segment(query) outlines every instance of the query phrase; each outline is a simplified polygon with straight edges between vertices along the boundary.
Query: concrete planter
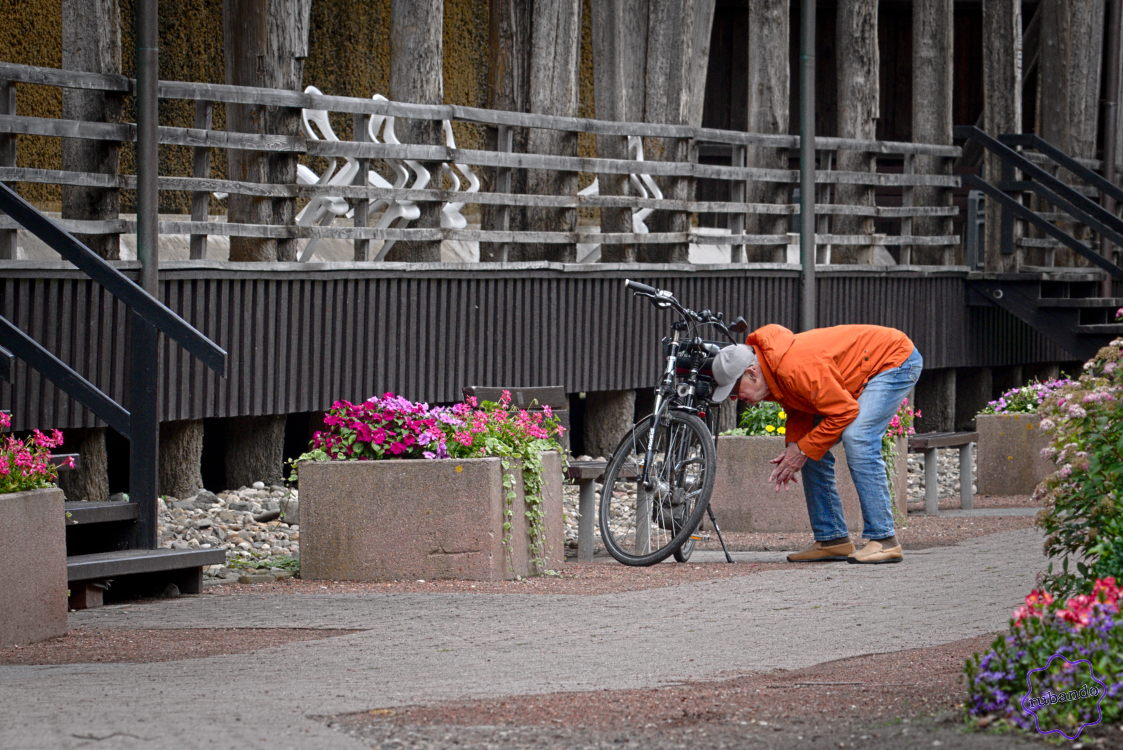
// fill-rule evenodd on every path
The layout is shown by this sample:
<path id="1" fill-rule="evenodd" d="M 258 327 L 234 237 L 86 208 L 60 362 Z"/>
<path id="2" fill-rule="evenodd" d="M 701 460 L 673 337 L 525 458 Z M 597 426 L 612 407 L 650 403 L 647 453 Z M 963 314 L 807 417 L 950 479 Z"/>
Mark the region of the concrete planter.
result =
<path id="1" fill-rule="evenodd" d="M 718 468 L 711 504 L 722 530 L 745 532 L 811 532 L 802 484 L 777 492 L 767 481 L 774 467 L 769 461 L 784 451 L 783 437 L 743 437 L 723 436 L 718 439 Z M 832 449 L 836 465 L 836 480 L 848 527 L 852 535 L 862 534 L 863 526 L 860 504 L 846 464 L 845 453 L 840 444 Z M 907 440 L 899 437 L 897 444 L 896 479 L 895 483 L 896 501 L 901 519 L 907 513 Z"/>
<path id="2" fill-rule="evenodd" d="M 978 415 L 976 421 L 979 438 L 977 449 L 977 492 L 981 495 L 1031 495 L 1039 483 L 1055 470 L 1055 464 L 1039 455 L 1050 443 L 1049 436 L 1040 430 L 1040 417 L 1034 414 L 1011 414 L 1007 415 Z"/>
<path id="3" fill-rule="evenodd" d="M 67 582 L 64 496 L 60 489 L 50 488 L 0 495 L 0 633 L 0 647 L 28 644 L 63 635 L 67 632 Z"/>
<path id="4" fill-rule="evenodd" d="M 306 580 L 335 580 L 442 579 L 499 580 L 534 574 L 529 550 L 521 468 L 513 464 L 516 497 L 512 503 L 510 563 L 503 544 L 505 496 L 502 466 L 498 458 L 462 460 L 403 460 L 304 462 L 300 465 L 301 577 Z M 544 454 L 545 569 L 561 567 L 564 551 L 561 456 L 554 452 Z"/>

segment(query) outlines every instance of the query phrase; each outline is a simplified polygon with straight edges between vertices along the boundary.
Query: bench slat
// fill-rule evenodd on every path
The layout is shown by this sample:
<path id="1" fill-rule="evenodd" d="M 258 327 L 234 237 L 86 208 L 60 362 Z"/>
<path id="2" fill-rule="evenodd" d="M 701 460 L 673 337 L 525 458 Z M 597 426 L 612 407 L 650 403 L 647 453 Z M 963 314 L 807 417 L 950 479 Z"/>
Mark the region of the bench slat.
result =
<path id="1" fill-rule="evenodd" d="M 966 431 L 964 432 L 944 432 L 917 434 L 909 437 L 908 442 L 909 451 L 923 451 L 931 448 L 948 447 L 956 447 L 972 443 L 978 442 L 978 431 Z"/>

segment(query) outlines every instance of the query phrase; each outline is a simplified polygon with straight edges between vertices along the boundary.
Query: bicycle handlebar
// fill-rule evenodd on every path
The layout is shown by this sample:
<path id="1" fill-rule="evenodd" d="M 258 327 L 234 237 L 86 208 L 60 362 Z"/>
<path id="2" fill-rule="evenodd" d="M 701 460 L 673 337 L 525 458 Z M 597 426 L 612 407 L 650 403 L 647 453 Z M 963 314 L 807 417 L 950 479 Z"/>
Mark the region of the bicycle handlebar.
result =
<path id="1" fill-rule="evenodd" d="M 626 287 L 640 293 L 651 295 L 655 295 L 659 292 L 655 288 L 638 282 L 626 279 L 625 284 Z"/>
<path id="2" fill-rule="evenodd" d="M 657 306 L 662 307 L 670 306 L 680 313 L 689 322 L 713 325 L 722 333 L 734 343 L 738 343 L 734 337 L 720 318 L 720 314 L 712 316 L 707 309 L 701 315 L 680 304 L 669 291 L 661 290 L 629 279 L 625 279 L 625 287 L 633 291 L 638 295 L 650 297 Z"/>

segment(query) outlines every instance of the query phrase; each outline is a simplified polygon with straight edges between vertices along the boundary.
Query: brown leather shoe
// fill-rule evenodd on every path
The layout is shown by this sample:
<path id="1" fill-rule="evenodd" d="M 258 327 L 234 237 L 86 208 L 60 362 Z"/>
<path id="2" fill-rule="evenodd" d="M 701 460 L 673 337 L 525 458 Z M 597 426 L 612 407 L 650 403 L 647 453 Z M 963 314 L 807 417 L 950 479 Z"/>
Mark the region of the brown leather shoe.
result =
<path id="1" fill-rule="evenodd" d="M 853 564 L 874 564 L 899 563 L 904 559 L 901 544 L 885 549 L 880 541 L 871 540 L 860 550 L 849 554 L 847 561 Z"/>
<path id="2" fill-rule="evenodd" d="M 810 546 L 796 553 L 789 554 L 786 559 L 790 562 L 812 562 L 843 561 L 848 559 L 847 555 L 854 553 L 854 545 L 850 542 L 839 543 L 824 547 L 822 542 L 816 541 Z"/>

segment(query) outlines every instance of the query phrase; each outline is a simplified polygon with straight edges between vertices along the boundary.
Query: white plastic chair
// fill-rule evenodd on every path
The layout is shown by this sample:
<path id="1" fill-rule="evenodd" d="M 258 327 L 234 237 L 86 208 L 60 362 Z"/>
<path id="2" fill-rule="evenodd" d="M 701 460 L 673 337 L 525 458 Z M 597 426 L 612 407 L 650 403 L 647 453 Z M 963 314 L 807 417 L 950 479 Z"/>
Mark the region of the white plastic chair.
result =
<path id="1" fill-rule="evenodd" d="M 412 171 L 414 180 L 410 189 L 425 189 L 430 181 L 432 175 L 419 162 L 407 159 L 404 166 L 397 159 L 386 159 L 387 163 L 395 173 L 396 177 L 393 188 L 406 188 Z M 420 210 L 414 201 L 399 198 L 392 201 L 376 224 L 374 228 L 390 228 L 394 222 L 398 222 L 397 228 L 404 228 L 410 222 L 420 217 Z M 394 129 L 394 117 L 372 116 L 368 122 L 368 135 L 372 143 L 378 143 L 378 130 L 382 128 L 382 142 L 389 144 L 400 144 Z M 386 240 L 372 260 L 379 261 L 383 260 L 397 240 Z M 386 180 L 372 170 L 368 174 L 368 181 L 377 187 L 390 187 Z M 384 96 L 377 94 L 372 97 L 378 101 L 388 101 Z"/>
<path id="2" fill-rule="evenodd" d="M 468 181 L 468 186 L 464 192 L 469 193 L 479 192 L 480 186 L 480 181 L 469 167 L 465 165 L 443 163 L 441 167 L 442 173 L 448 176 L 453 186 L 453 191 L 460 192 L 461 182 L 455 171 L 460 171 Z M 448 202 L 441 208 L 441 228 L 462 229 L 467 226 L 467 219 L 460 213 L 465 202 Z M 456 148 L 453 131 L 449 120 L 443 120 L 442 125 L 447 148 Z"/>
<path id="3" fill-rule="evenodd" d="M 350 207 L 347 201 L 340 196 L 316 195 L 295 217 L 298 226 L 328 226 L 338 217 L 349 213 Z M 359 161 L 352 157 L 345 157 L 343 167 L 336 171 L 338 160 L 331 156 L 326 171 L 317 177 L 311 169 L 302 165 L 298 166 L 297 183 L 306 184 L 343 186 L 352 184 L 359 169 Z M 301 115 L 301 126 L 305 137 L 312 140 L 339 141 L 331 126 L 327 111 L 320 109 L 303 109 Z M 320 238 L 311 238 L 305 246 L 298 259 L 303 262 L 311 258 Z M 322 95 L 321 91 L 313 86 L 308 86 L 304 93 Z"/>
<path id="4" fill-rule="evenodd" d="M 659 201 L 663 198 L 663 194 L 649 174 L 629 174 L 629 179 L 639 198 L 645 199 L 652 196 Z M 632 208 L 632 218 L 633 232 L 637 234 L 645 234 L 650 232 L 644 220 L 655 210 L 651 208 Z M 627 143 L 629 158 L 636 161 L 644 161 L 642 138 L 637 136 L 629 136 Z M 599 195 L 599 178 L 595 178 L 591 184 L 578 192 L 578 196 L 594 196 Z M 600 257 L 599 244 L 579 261 L 583 263 L 591 263 L 599 261 Z"/>

